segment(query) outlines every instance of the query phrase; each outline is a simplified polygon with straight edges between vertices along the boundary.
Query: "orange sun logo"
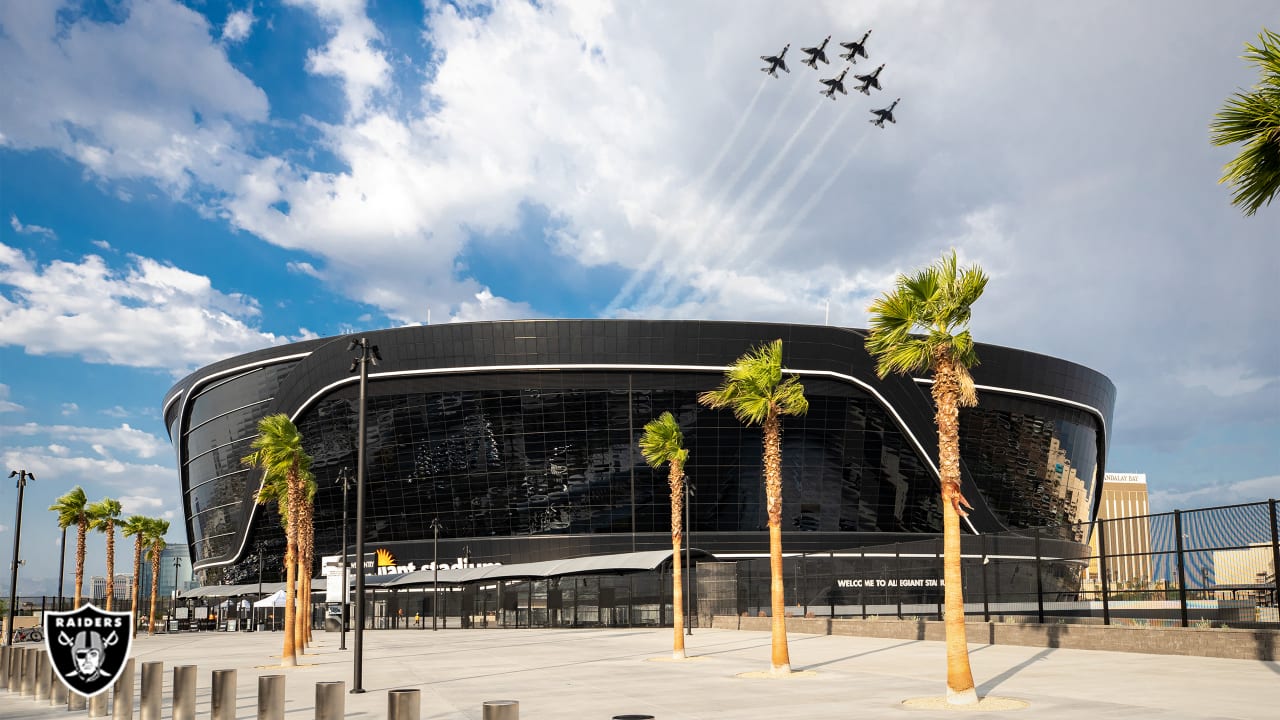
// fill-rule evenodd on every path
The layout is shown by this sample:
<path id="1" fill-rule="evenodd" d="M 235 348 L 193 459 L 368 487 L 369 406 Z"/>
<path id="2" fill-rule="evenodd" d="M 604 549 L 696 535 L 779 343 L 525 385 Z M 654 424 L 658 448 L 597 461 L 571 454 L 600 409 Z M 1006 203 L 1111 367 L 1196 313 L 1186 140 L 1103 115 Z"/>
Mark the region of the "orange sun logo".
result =
<path id="1" fill-rule="evenodd" d="M 396 565 L 396 562 L 394 557 L 390 551 L 384 548 L 380 548 L 376 550 L 376 567 L 388 567 Z"/>

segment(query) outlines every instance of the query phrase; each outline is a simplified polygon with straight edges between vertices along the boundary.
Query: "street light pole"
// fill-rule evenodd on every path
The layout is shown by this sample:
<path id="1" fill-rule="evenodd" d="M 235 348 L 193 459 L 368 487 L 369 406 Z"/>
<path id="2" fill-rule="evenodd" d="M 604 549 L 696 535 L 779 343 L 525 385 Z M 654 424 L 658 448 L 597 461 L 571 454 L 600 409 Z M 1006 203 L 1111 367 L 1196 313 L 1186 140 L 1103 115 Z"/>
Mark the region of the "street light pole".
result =
<path id="1" fill-rule="evenodd" d="M 263 593 L 262 591 L 263 579 L 263 553 L 261 541 L 259 541 L 257 546 L 258 566 L 258 600 L 261 601 Z M 256 624 L 256 608 L 254 608 L 253 620 Z"/>
<path id="2" fill-rule="evenodd" d="M 431 525 L 433 532 L 433 608 L 432 627 L 433 631 L 437 631 L 438 615 L 438 540 L 440 526 L 438 521 L 438 517 L 432 519 Z"/>
<path id="3" fill-rule="evenodd" d="M 340 470 L 337 482 L 342 485 L 343 493 L 342 534 L 342 554 L 341 617 L 340 650 L 346 650 L 346 636 L 348 621 L 348 564 L 347 537 L 348 491 L 351 484 L 351 479 L 349 473 L 350 468 L 345 466 Z"/>
<path id="4" fill-rule="evenodd" d="M 361 694 L 366 692 L 362 685 L 362 669 L 365 585 L 364 561 L 365 519 L 366 436 L 366 419 L 368 364 L 376 364 L 381 358 L 376 345 L 371 345 L 365 337 L 349 342 L 348 351 L 359 349 L 359 356 L 353 360 L 349 372 L 360 370 L 357 451 L 356 561 L 357 565 L 353 676 L 353 686 L 349 693 Z"/>
<path id="5" fill-rule="evenodd" d="M 13 627 L 15 612 L 17 579 L 19 563 L 19 551 L 21 535 L 22 511 L 25 486 L 28 480 L 33 481 L 37 478 L 26 470 L 17 470 L 10 473 L 9 478 L 17 477 L 18 496 L 13 546 L 13 560 L 11 568 L 10 591 L 7 612 L 7 627 L 8 631 L 3 639 L 5 646 L 12 646 Z"/>
<path id="6" fill-rule="evenodd" d="M 690 523 L 690 504 L 694 491 L 686 476 L 684 485 L 686 497 L 684 505 L 685 513 L 685 569 L 684 573 L 685 589 L 683 596 L 685 605 L 684 612 L 684 623 L 687 637 L 692 635 L 692 622 L 690 616 L 690 598 L 692 567 L 690 563 L 690 550 L 692 542 L 692 529 Z"/>
<path id="7" fill-rule="evenodd" d="M 61 551 L 60 558 L 58 588 L 58 609 L 62 610 L 62 601 L 64 585 L 65 559 L 65 554 L 66 536 L 67 528 L 63 526 L 61 536 L 60 549 Z M 135 577 L 134 582 L 137 582 Z"/>
<path id="8" fill-rule="evenodd" d="M 176 620 L 177 616 L 176 612 L 178 596 L 178 575 L 182 559 L 178 556 L 174 556 L 174 566 L 175 570 L 174 577 L 174 587 L 170 610 L 171 620 Z"/>

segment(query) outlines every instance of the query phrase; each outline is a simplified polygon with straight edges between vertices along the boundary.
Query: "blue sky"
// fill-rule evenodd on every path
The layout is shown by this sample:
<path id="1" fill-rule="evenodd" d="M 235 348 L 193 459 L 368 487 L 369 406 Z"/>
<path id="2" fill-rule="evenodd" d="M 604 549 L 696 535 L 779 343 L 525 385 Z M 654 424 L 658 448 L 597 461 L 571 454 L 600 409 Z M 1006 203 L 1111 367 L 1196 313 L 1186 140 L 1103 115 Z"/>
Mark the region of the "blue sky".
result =
<path id="1" fill-rule="evenodd" d="M 33 470 L 23 530 L 24 587 L 53 588 L 58 540 L 47 504 L 75 484 L 181 526 L 174 455 L 158 416 L 162 395 L 185 372 L 229 355 L 296 339 L 414 323 L 537 317 L 666 317 L 824 322 L 863 327 L 866 306 L 893 278 L 954 248 L 993 274 L 972 328 L 981 340 L 1063 357 L 1105 372 L 1119 388 L 1110 469 L 1147 473 L 1157 510 L 1259 500 L 1280 495 L 1280 333 L 1273 287 L 1280 265 L 1280 207 L 1244 219 L 1216 180 L 1232 150 L 1209 146 L 1207 124 L 1226 96 L 1257 78 L 1239 56 L 1275 13 L 1271 2 L 882 2 L 732 3 L 504 1 L 491 3 L 370 0 L 48 2 L 0 3 L 0 286 L 0 452 L 6 469 Z M 834 51 L 817 71 L 799 64 L 798 47 L 856 39 L 875 30 L 851 77 L 884 63 L 883 91 L 825 99 L 819 82 L 847 65 Z M 0 557 L 11 557 L 14 490 L 0 491 Z M 756 59 L 788 44 L 791 73 L 769 79 Z M 901 97 L 896 124 L 875 128 L 869 111 Z M 94 538 L 89 572 L 101 572 L 101 540 Z"/>

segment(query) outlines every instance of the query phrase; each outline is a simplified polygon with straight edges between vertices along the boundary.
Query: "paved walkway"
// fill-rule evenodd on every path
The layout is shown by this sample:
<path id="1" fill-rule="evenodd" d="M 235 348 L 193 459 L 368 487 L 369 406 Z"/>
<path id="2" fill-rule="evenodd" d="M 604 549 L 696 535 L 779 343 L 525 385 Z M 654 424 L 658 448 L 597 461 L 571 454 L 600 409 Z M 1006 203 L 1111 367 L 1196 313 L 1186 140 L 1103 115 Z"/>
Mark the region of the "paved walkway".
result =
<path id="1" fill-rule="evenodd" d="M 423 720 L 480 719 L 482 700 L 518 699 L 522 720 L 608 720 L 618 714 L 648 714 L 659 720 L 765 720 L 847 718 L 955 718 L 956 712 L 903 708 L 904 699 L 942 695 L 945 661 L 942 643 L 792 634 L 789 641 L 793 668 L 812 672 L 781 679 L 738 677 L 768 669 L 768 633 L 699 629 L 687 640 L 691 661 L 670 662 L 671 629 L 618 629 L 578 630 L 402 630 L 365 633 L 364 695 L 347 695 L 347 718 L 385 718 L 388 689 L 420 688 Z M 979 694 L 1019 698 L 1031 704 L 1023 710 L 979 714 L 1012 718 L 1275 718 L 1280 707 L 1280 663 L 1008 646 L 972 645 L 971 657 Z M 309 720 L 314 713 L 314 682 L 352 679 L 351 650 L 339 651 L 337 634 L 317 633 L 315 648 L 300 661 L 306 666 L 288 670 L 265 668 L 282 642 L 279 633 L 202 633 L 138 638 L 133 651 L 138 662 L 163 660 L 166 671 L 166 718 L 173 664 L 199 665 L 197 718 L 208 718 L 211 670 L 237 668 L 239 690 L 238 719 L 255 719 L 257 675 L 287 674 L 287 718 Z M 69 717 L 66 711 L 0 691 L 0 719 Z"/>

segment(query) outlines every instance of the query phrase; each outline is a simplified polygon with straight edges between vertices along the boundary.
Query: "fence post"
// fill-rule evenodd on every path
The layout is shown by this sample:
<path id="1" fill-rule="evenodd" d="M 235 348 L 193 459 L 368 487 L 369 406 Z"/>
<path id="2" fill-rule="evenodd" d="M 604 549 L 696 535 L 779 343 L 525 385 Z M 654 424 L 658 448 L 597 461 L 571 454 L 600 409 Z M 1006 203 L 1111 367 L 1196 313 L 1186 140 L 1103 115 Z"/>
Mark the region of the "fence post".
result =
<path id="1" fill-rule="evenodd" d="M 895 553 L 894 575 L 899 579 L 901 578 L 901 561 L 900 544 L 894 543 Z M 902 611 L 902 598 L 900 586 L 895 586 L 895 594 L 897 601 L 897 619 L 901 620 L 903 618 Z"/>
<path id="2" fill-rule="evenodd" d="M 981 566 L 981 572 L 983 599 L 983 606 L 984 622 L 990 622 L 990 608 L 988 582 L 988 566 L 989 562 L 988 537 L 986 533 L 981 536 L 982 561 Z"/>
<path id="3" fill-rule="evenodd" d="M 1184 551 L 1181 516 L 1181 510 L 1174 510 L 1175 528 L 1175 538 L 1177 558 L 1177 566 L 1179 589 L 1180 617 L 1182 627 L 1188 627 L 1187 587 L 1185 574 Z"/>
<path id="4" fill-rule="evenodd" d="M 387 716 L 388 720 L 420 720 L 420 689 L 395 689 L 388 691 L 388 709 Z"/>
<path id="5" fill-rule="evenodd" d="M 944 542 L 942 538 L 938 538 L 938 549 L 935 553 L 935 567 L 943 567 L 943 549 Z M 944 621 L 944 611 L 943 604 L 944 596 L 940 592 L 936 605 L 937 621 Z M 941 582 L 939 584 L 939 590 L 944 592 Z"/>
<path id="6" fill-rule="evenodd" d="M 1101 594 L 1104 625 L 1110 625 L 1109 596 L 1109 573 L 1107 563 L 1105 520 L 1098 520 L 1099 571 L 1101 587 Z"/>
<path id="7" fill-rule="evenodd" d="M 129 658 L 112 688 L 112 714 L 113 720 L 131 719 L 133 715 L 135 659 Z"/>
<path id="8" fill-rule="evenodd" d="M 285 675 L 265 675 L 258 678 L 257 720 L 284 720 Z"/>
<path id="9" fill-rule="evenodd" d="M 198 667 L 194 665 L 174 666 L 173 675 L 173 683 L 172 720 L 195 720 L 196 673 Z"/>
<path id="10" fill-rule="evenodd" d="M 837 587 L 837 577 L 836 568 L 833 551 L 829 552 L 830 568 L 830 573 L 831 583 L 829 593 L 829 618 L 835 619 L 835 595 Z M 1273 507 L 1273 517 L 1274 515 L 1274 505 Z"/>
<path id="11" fill-rule="evenodd" d="M 345 681 L 331 681 L 329 682 L 316 682 L 315 687 L 315 720 L 342 720 L 345 715 Z"/>
<path id="12" fill-rule="evenodd" d="M 1273 605 L 1280 609 L 1280 530 L 1277 519 L 1277 499 L 1269 499 L 1269 507 L 1272 551 L 1273 559 L 1273 574 L 1274 588 Z"/>
<path id="13" fill-rule="evenodd" d="M 212 686 L 211 695 L 211 720 L 235 720 L 236 714 L 236 703 L 237 671 L 233 669 L 213 670 L 211 682 Z"/>
<path id="14" fill-rule="evenodd" d="M 863 585 L 859 585 L 858 595 L 861 607 L 861 618 L 865 621 L 867 618 L 867 610 L 865 594 L 865 589 Z M 859 567 L 861 572 L 866 573 L 865 566 L 865 551 L 860 551 L 860 560 Z"/>
<path id="15" fill-rule="evenodd" d="M 139 715 L 140 720 L 161 720 L 162 693 L 163 679 L 163 661 L 143 662 L 141 672 Z"/>
<path id="16" fill-rule="evenodd" d="M 1038 623 L 1043 624 L 1046 622 L 1044 608 L 1042 580 L 1042 573 L 1041 532 L 1040 528 L 1036 528 L 1034 532 L 1034 542 L 1035 564 L 1036 584 L 1035 582 L 1038 608 Z"/>

